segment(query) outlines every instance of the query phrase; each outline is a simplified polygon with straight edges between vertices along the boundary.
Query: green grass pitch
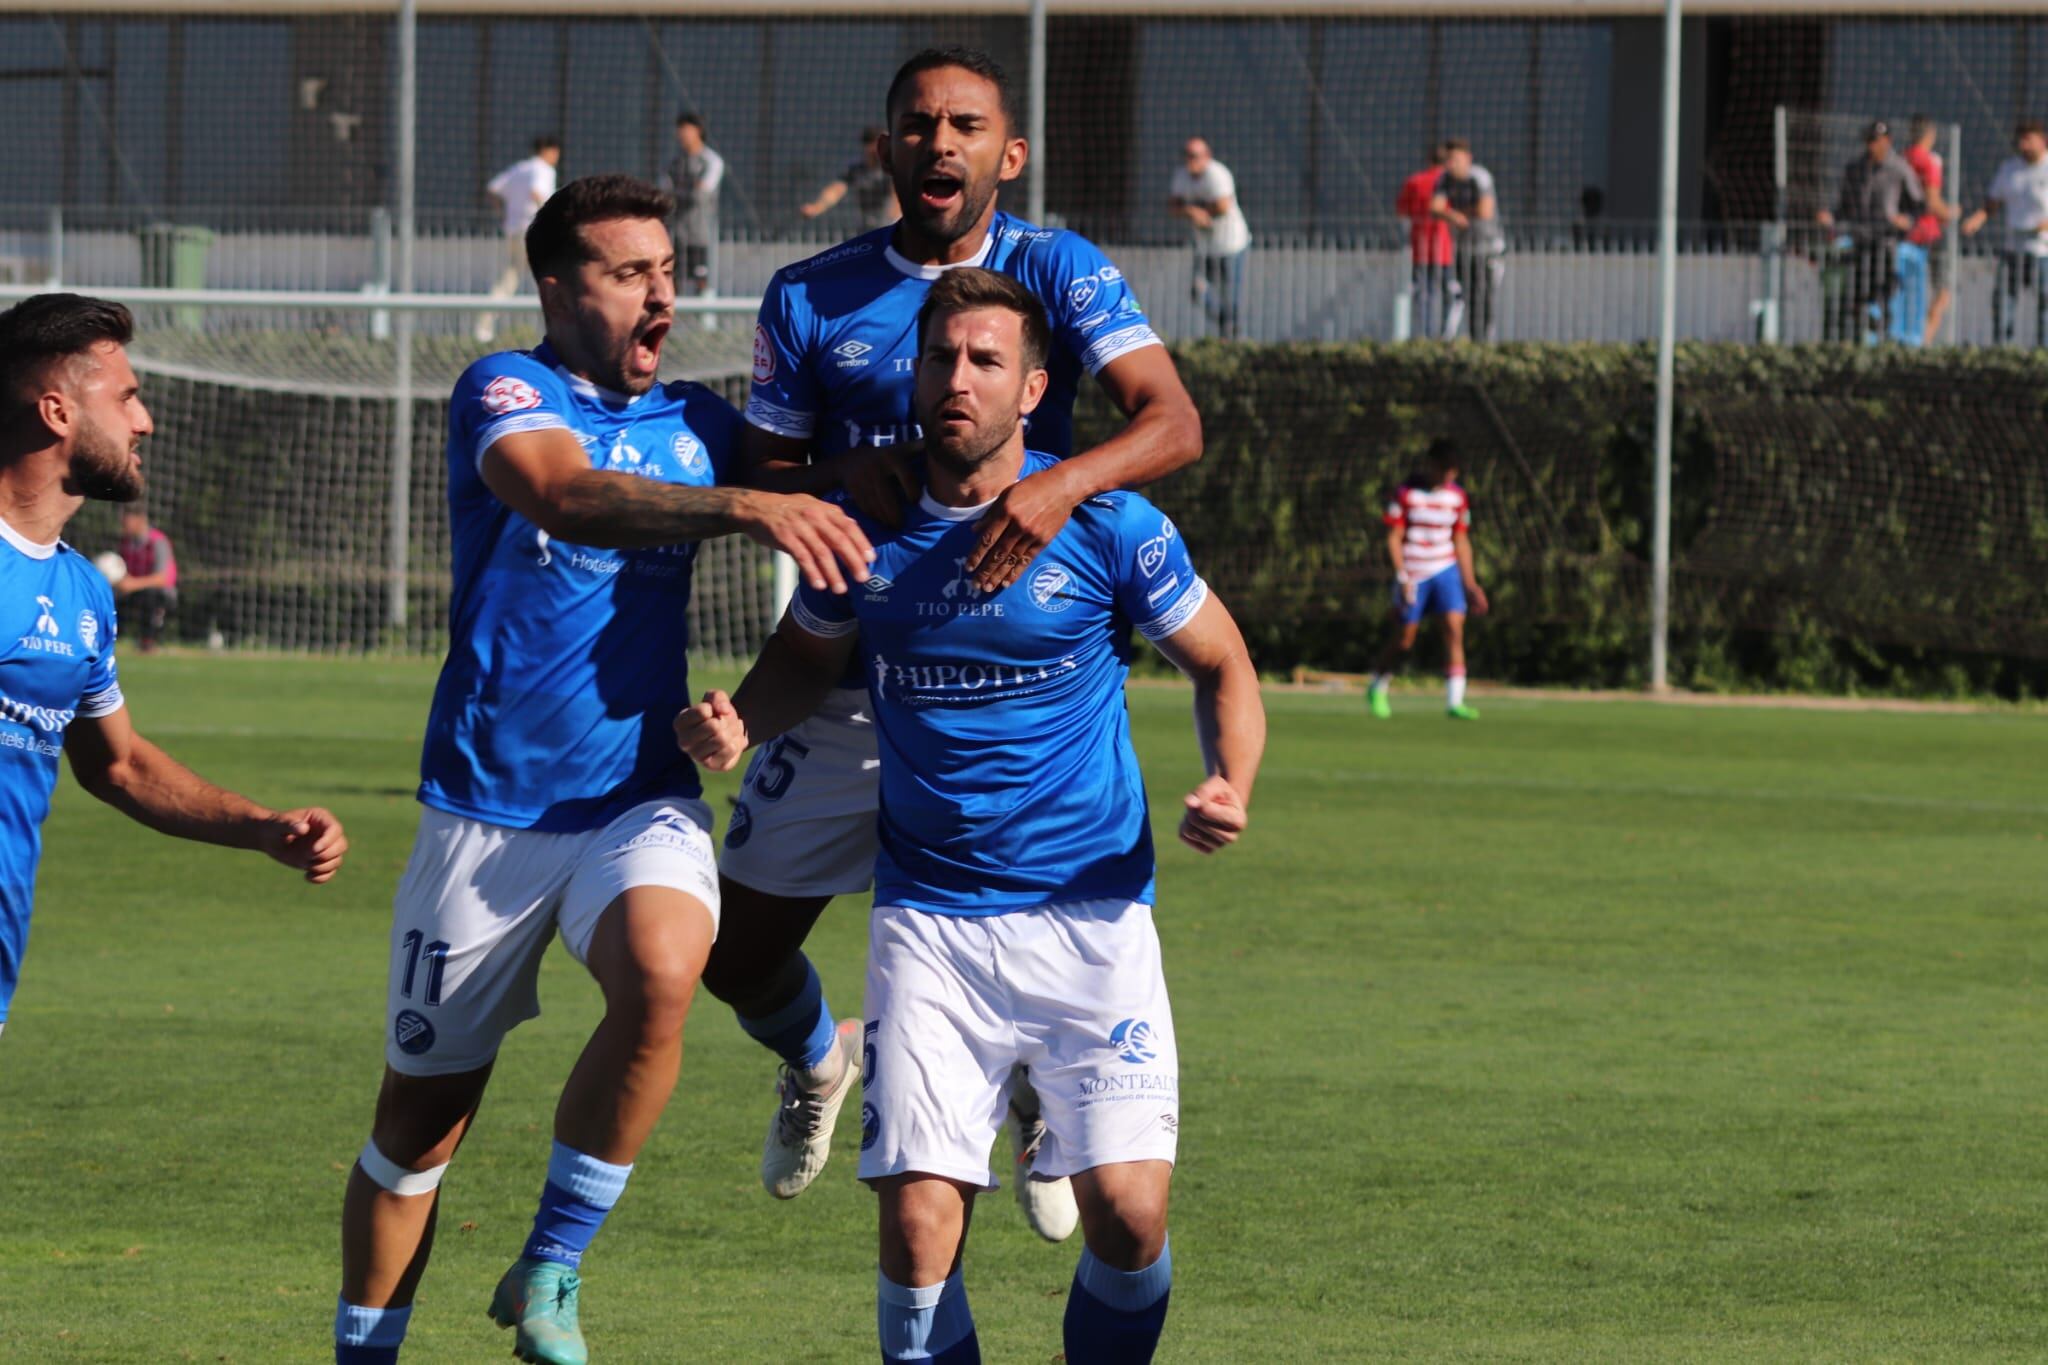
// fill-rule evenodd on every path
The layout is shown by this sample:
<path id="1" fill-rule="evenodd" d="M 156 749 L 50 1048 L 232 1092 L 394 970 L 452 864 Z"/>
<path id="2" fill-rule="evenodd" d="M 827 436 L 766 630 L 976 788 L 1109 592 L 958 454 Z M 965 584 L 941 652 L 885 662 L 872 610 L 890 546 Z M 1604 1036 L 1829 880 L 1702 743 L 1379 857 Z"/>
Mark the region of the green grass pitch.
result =
<path id="1" fill-rule="evenodd" d="M 1184 1129 L 1173 1221 L 1178 1280 L 1161 1361 L 1500 1360 L 2038 1360 L 2048 1353 L 2048 1016 L 2040 980 L 2048 864 L 2048 722 L 2026 714 L 1876 715 L 1490 700 L 1478 726 L 1445 724 L 1435 695 L 1406 695 L 1392 723 L 1369 722 L 1358 698 L 1278 692 L 1249 841 L 1209 862 L 1162 838 L 1160 923 L 1183 1048 Z M 33 1362 L 322 1361 L 329 1356 L 340 1188 L 366 1129 L 378 1071 L 387 907 L 416 823 L 411 788 L 433 669 L 417 662 L 181 657 L 131 659 L 125 681 L 138 725 L 203 772 L 267 800 L 328 803 L 347 820 L 355 849 L 339 883 L 313 891 L 273 864 L 149 835 L 64 784 L 50 825 L 33 943 L 0 1063 L 0 1358 Z M 600 1362 L 872 1360 L 873 1212 L 845 1143 L 818 1187 L 786 1206 L 759 1191 L 754 1169 L 771 1099 L 769 1061 L 706 996 L 690 1023 L 682 1087 L 586 1268 L 585 1322 Z M 519 1248 L 543 1174 L 553 1098 L 597 1010 L 595 988 L 557 951 L 543 974 L 544 1017 L 510 1039 L 476 1130 L 445 1184 L 441 1242 L 416 1312 L 408 1359 L 475 1362 L 509 1349 L 482 1312 L 494 1278 Z M 1038 1244 L 1005 1192 L 984 1203 L 968 1258 L 971 1295 L 991 1361 L 1051 1361 L 1075 1248 Z M 1156 808 L 1169 814 L 1197 774 L 1185 691 L 1146 688 L 1131 696 Z M 839 1013 L 859 1011 L 862 906 L 839 905 L 812 942 Z"/>

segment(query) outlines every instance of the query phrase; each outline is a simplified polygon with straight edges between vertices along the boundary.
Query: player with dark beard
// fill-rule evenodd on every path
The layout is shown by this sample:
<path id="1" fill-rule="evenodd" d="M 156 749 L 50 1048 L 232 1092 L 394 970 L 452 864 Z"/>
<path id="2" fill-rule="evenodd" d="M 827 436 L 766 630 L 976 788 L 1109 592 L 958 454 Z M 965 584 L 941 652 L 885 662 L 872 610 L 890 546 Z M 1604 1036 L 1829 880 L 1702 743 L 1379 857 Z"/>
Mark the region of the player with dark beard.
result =
<path id="1" fill-rule="evenodd" d="M 154 428 L 125 348 L 132 338 L 132 318 L 122 305 L 72 294 L 48 294 L 29 299 L 0 315 L 0 642 L 0 1029 L 4 1027 L 27 941 L 42 824 L 48 813 L 60 753 L 67 753 L 81 787 L 140 823 L 173 836 L 264 852 L 319 884 L 332 879 L 348 847 L 341 823 L 323 808 L 273 811 L 203 780 L 135 731 L 118 680 L 115 659 L 116 618 L 111 589 L 92 564 L 59 538 L 85 501 L 133 502 L 144 490 L 139 446 Z"/>
<path id="2" fill-rule="evenodd" d="M 920 488 L 908 457 L 921 437 L 913 398 L 917 313 L 934 281 L 960 266 L 983 266 L 1016 278 L 1043 304 L 1053 331 L 1045 397 L 1030 417 L 1030 445 L 1059 459 L 1004 489 L 980 520 L 952 593 L 964 602 L 992 595 L 1015 582 L 1088 497 L 1152 483 L 1199 458 L 1201 437 L 1197 411 L 1123 275 L 1101 250 L 1075 233 L 1036 227 L 999 210 L 998 192 L 1025 172 L 1028 154 L 1003 70 L 982 52 L 951 49 L 919 52 L 898 71 L 888 91 L 882 153 L 904 211 L 901 221 L 777 272 L 761 306 L 744 452 L 756 484 L 783 491 L 843 491 L 873 520 L 895 526 Z M 858 1075 L 850 1034 L 838 1036 L 817 975 L 800 946 L 830 899 L 867 890 L 876 858 L 877 754 L 861 677 L 852 673 L 813 716 L 758 752 L 750 768 L 726 838 L 720 887 L 727 918 L 702 980 L 737 1012 L 743 1028 L 784 1060 L 779 1103 L 764 1144 L 762 1181 L 776 1198 L 795 1197 L 823 1170 L 837 1114 Z M 1036 1097 L 1021 1069 L 1011 1087 L 1016 1187 L 1034 1229 L 1052 1241 L 1071 1235 L 1078 1213 L 1067 1181 L 1028 1179 L 1045 1132 Z M 1074 450 L 1072 409 L 1083 372 L 1092 375 L 1128 420 L 1112 438 L 1088 450 Z"/>

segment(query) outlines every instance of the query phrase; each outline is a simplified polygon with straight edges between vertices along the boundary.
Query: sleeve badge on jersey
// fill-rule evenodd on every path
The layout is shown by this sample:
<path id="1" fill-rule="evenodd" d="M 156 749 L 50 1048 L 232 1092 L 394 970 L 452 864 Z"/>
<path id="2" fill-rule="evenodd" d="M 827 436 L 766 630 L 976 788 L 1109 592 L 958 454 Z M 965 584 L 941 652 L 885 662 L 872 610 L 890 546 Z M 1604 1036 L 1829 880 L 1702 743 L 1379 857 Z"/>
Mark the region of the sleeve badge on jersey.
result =
<path id="1" fill-rule="evenodd" d="M 1093 302 L 1100 291 L 1100 283 L 1095 275 L 1091 274 L 1073 279 L 1069 285 L 1069 300 L 1071 308 L 1076 312 L 1084 312 Z"/>
<path id="2" fill-rule="evenodd" d="M 776 369 L 774 350 L 764 326 L 757 323 L 754 338 L 752 377 L 755 383 L 768 383 L 774 378 Z"/>
<path id="3" fill-rule="evenodd" d="M 513 376 L 498 376 L 483 391 L 482 402 L 486 410 L 494 415 L 501 415 L 516 411 L 538 407 L 542 401 L 542 395 L 535 387 Z"/>

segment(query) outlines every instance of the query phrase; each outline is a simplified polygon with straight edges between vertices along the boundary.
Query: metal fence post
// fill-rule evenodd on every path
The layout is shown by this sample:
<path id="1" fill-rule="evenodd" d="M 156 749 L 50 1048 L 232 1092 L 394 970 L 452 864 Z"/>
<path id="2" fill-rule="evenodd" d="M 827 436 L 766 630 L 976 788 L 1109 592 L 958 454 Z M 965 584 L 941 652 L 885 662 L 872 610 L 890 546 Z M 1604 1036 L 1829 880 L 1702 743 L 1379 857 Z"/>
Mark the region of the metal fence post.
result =
<path id="1" fill-rule="evenodd" d="M 411 312 L 400 312 L 394 320 L 394 362 L 391 440 L 391 477 L 388 506 L 387 622 L 395 637 L 401 637 L 408 618 L 408 584 L 411 516 L 413 342 L 414 322 Z M 401 0 L 398 13 L 397 155 L 394 192 L 397 222 L 395 259 L 398 292 L 411 294 L 414 282 L 417 67 L 417 0 Z"/>
<path id="2" fill-rule="evenodd" d="M 1027 132 L 1031 162 L 1027 193 L 1027 217 L 1034 224 L 1045 225 L 1045 183 L 1046 177 L 1045 112 L 1047 75 L 1047 0 L 1031 0 L 1029 19 L 1028 97 Z"/>
<path id="3" fill-rule="evenodd" d="M 1654 502 L 1652 537 L 1650 684 L 1653 691 L 1667 690 L 1670 576 L 1670 536 L 1674 379 L 1679 122 L 1681 0 L 1665 0 L 1664 61 L 1659 223 L 1659 332 L 1656 377 Z"/>

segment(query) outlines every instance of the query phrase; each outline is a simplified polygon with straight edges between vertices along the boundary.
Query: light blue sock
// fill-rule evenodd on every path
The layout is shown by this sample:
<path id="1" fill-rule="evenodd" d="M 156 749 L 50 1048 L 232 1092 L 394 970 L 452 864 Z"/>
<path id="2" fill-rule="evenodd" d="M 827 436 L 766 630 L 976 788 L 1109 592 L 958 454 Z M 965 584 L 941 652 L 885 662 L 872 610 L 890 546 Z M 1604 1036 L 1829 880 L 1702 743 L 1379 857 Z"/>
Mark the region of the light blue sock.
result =
<path id="1" fill-rule="evenodd" d="M 941 1284 L 915 1288 L 902 1286 L 878 1272 L 878 1328 L 882 1360 L 893 1365 L 898 1362 L 930 1362 L 934 1365 L 980 1365 L 978 1339 L 959 1270 Z"/>
<path id="2" fill-rule="evenodd" d="M 409 1322 L 411 1305 L 395 1308 L 377 1308 L 352 1305 L 338 1297 L 334 1329 L 336 1365 L 395 1365 Z"/>
<path id="3" fill-rule="evenodd" d="M 623 1190 L 633 1166 L 609 1164 L 555 1141 L 552 1148 L 547 1177 L 531 1234 L 521 1255 L 526 1258 L 549 1260 L 576 1267 Z"/>
<path id="4" fill-rule="evenodd" d="M 805 958 L 806 979 L 797 996 L 787 1005 L 762 1019 L 739 1016 L 739 1023 L 747 1034 L 775 1052 L 794 1068 L 807 1071 L 822 1063 L 835 1045 L 835 1021 L 824 996 L 821 981 L 813 965 Z"/>
<path id="5" fill-rule="evenodd" d="M 1065 1355 L 1068 1365 L 1144 1365 L 1152 1359 L 1162 1332 L 1170 1297 L 1171 1257 L 1169 1242 L 1152 1265 L 1131 1273 L 1114 1270 L 1084 1247 L 1071 1289 L 1064 1320 Z"/>

